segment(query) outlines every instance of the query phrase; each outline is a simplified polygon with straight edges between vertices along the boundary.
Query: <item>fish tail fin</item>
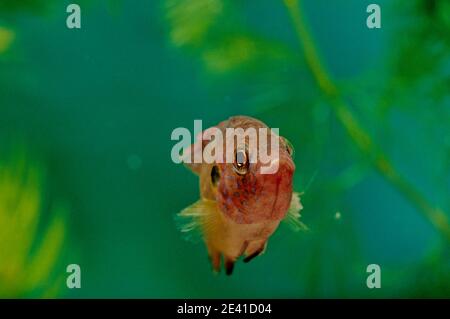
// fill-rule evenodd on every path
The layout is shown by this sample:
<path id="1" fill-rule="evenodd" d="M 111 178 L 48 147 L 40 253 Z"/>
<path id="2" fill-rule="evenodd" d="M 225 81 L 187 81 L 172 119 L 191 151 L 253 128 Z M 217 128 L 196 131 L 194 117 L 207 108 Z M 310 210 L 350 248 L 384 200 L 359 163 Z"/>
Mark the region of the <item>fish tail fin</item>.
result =
<path id="1" fill-rule="evenodd" d="M 294 192 L 292 195 L 291 203 L 285 218 L 284 221 L 295 231 L 309 231 L 309 228 L 301 221 L 300 220 L 301 217 L 300 212 L 303 208 L 303 207 L 300 200 L 300 195 L 302 194 Z"/>

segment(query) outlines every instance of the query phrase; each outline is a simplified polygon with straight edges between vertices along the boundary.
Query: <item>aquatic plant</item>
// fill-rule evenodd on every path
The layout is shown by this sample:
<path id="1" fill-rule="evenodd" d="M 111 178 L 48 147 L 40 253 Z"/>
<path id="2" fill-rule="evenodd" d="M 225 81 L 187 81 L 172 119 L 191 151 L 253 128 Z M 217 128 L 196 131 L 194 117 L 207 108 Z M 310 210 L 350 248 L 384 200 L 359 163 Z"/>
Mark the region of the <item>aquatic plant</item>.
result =
<path id="1" fill-rule="evenodd" d="M 44 171 L 40 164 L 30 158 L 22 147 L 21 149 L 15 150 L 8 160 L 2 152 L 0 159 L 0 297 L 52 297 L 57 295 L 64 281 L 61 275 L 65 275 L 64 268 L 56 269 L 66 237 L 65 218 L 67 210 L 64 205 L 56 203 L 48 204 L 45 199 L 44 182 Z M 48 209 L 49 214 L 44 213 Z"/>
<path id="2" fill-rule="evenodd" d="M 234 9 L 236 3 L 219 0 L 201 0 L 197 1 L 175 0 L 166 0 L 165 5 L 165 17 L 170 27 L 169 36 L 173 45 L 197 53 L 202 63 L 208 71 L 220 75 L 224 75 L 230 72 L 252 71 L 256 72 L 267 62 L 271 63 L 292 60 L 291 52 L 282 42 L 261 37 L 241 23 L 236 23 L 239 17 Z"/>
<path id="3" fill-rule="evenodd" d="M 13 31 L 8 28 L 4 27 L 0 25 L 0 54 L 1 54 L 7 51 L 11 45 L 15 37 L 15 33 Z"/>

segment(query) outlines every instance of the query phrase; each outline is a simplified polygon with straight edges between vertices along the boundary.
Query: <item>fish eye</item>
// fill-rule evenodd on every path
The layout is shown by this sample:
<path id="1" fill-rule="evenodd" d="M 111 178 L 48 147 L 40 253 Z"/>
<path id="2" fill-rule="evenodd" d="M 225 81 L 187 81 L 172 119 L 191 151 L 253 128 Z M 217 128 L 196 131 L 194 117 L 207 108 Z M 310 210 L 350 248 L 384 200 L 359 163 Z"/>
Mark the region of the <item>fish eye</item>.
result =
<path id="1" fill-rule="evenodd" d="M 211 171 L 211 181 L 213 185 L 216 185 L 220 178 L 220 175 L 219 170 L 217 166 L 213 166 L 212 170 Z"/>
<path id="2" fill-rule="evenodd" d="M 249 160 L 248 155 L 246 151 L 241 149 L 242 150 L 237 150 L 234 164 L 234 168 L 237 174 L 238 173 L 239 175 L 243 175 L 247 173 L 249 165 Z"/>

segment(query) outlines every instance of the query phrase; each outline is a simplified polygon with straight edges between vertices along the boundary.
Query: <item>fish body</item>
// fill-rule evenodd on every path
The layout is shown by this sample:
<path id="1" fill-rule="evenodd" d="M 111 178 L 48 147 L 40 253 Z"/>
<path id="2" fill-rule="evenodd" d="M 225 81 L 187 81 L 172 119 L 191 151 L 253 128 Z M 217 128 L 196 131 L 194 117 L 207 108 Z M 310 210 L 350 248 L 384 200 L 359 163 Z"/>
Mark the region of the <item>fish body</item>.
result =
<path id="1" fill-rule="evenodd" d="M 276 165 L 277 169 L 271 174 L 261 174 L 261 167 L 265 165 L 259 160 L 249 161 L 256 158 L 254 153 L 268 147 L 270 143 L 258 143 L 257 148 L 249 148 L 248 140 L 233 145 L 233 162 L 216 161 L 209 163 L 190 163 L 186 164 L 192 171 L 199 175 L 200 193 L 200 200 L 182 211 L 179 215 L 183 217 L 190 217 L 194 220 L 181 230 L 187 233 L 196 227 L 200 229 L 214 270 L 219 271 L 221 267 L 221 259 L 223 258 L 227 275 L 231 274 L 236 260 L 243 255 L 245 263 L 265 251 L 269 237 L 274 233 L 281 221 L 290 214 L 296 220 L 299 216 L 298 212 L 302 208 L 297 193 L 293 193 L 292 183 L 295 166 L 292 157 L 293 150 L 287 140 L 274 134 L 265 124 L 258 120 L 247 116 L 235 116 L 204 132 L 202 138 L 208 133 L 220 131 L 225 137 L 227 128 L 258 129 L 263 128 L 267 129 L 267 142 L 273 138 L 277 138 L 278 157 L 267 165 Z M 188 155 L 193 157 L 195 152 L 203 152 L 209 143 L 213 143 L 218 141 L 200 138 L 196 143 L 189 148 Z M 223 141 L 224 149 L 227 149 L 227 141 Z M 262 138 L 259 130 L 258 141 Z"/>

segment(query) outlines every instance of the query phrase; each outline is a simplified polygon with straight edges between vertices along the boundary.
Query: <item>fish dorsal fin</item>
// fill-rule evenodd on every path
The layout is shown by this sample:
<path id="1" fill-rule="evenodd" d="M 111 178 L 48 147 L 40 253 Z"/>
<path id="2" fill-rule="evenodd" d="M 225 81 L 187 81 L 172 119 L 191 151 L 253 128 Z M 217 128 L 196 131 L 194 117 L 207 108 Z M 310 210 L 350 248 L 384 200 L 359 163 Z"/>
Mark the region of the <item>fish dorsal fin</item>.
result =
<path id="1" fill-rule="evenodd" d="M 303 208 L 303 207 L 300 200 L 300 195 L 302 194 L 294 192 L 292 195 L 291 203 L 285 218 L 284 221 L 295 231 L 307 231 L 309 230 L 307 226 L 302 222 L 300 220 L 301 217 L 300 212 Z"/>
<path id="2" fill-rule="evenodd" d="M 214 219 L 218 213 L 217 208 L 217 204 L 215 201 L 206 199 L 201 199 L 196 202 L 182 210 L 181 212 L 176 215 L 176 220 L 178 228 L 182 233 L 184 238 L 189 241 L 198 242 L 201 238 L 205 231 L 211 229 L 214 225 Z"/>

